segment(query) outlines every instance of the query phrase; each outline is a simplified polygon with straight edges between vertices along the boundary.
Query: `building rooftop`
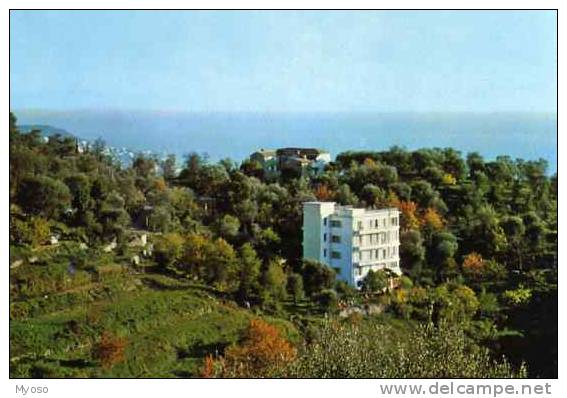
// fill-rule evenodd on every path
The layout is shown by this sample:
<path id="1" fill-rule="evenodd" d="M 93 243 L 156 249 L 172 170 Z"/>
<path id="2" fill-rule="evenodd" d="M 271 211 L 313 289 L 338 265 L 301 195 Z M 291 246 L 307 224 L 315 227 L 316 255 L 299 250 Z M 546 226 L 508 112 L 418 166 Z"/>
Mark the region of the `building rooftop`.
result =
<path id="1" fill-rule="evenodd" d="M 335 206 L 335 212 L 348 213 L 359 213 L 364 212 L 364 214 L 377 214 L 389 212 L 400 212 L 396 207 L 390 207 L 378 209 L 358 208 L 351 205 L 339 205 L 335 202 L 323 201 L 309 201 L 307 202 L 303 202 L 303 205 L 315 205 L 319 206 L 324 205 L 331 205 Z"/>
<path id="2" fill-rule="evenodd" d="M 261 148 L 261 149 L 255 152 L 256 153 L 266 156 L 275 156 L 276 152 L 276 150 L 271 149 L 267 149 Z"/>

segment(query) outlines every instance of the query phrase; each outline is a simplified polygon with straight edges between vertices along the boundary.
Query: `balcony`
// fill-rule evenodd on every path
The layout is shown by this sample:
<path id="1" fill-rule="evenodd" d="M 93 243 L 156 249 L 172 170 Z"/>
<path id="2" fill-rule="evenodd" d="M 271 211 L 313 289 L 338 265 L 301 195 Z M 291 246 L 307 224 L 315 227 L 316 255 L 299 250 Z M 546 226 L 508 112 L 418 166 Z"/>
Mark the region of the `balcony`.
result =
<path id="1" fill-rule="evenodd" d="M 353 247 L 357 247 L 361 249 L 361 250 L 366 249 L 377 249 L 391 247 L 396 247 L 400 245 L 400 241 L 392 241 L 388 243 L 376 242 L 360 244 L 356 243 L 357 244 L 353 244 Z"/>

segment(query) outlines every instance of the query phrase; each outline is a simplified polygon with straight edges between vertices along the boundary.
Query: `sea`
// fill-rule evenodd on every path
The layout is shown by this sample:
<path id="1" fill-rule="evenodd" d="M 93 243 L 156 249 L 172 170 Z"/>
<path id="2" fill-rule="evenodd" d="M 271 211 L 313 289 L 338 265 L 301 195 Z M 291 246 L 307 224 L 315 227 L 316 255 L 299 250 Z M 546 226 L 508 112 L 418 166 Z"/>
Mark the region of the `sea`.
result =
<path id="1" fill-rule="evenodd" d="M 490 160 L 502 155 L 529 160 L 545 159 L 548 163 L 548 174 L 557 172 L 557 116 L 551 113 L 274 113 L 270 112 L 242 113 L 216 112 L 210 113 L 159 111 L 84 110 L 70 111 L 14 110 L 19 124 L 38 124 L 52 126 L 87 140 L 101 138 L 109 145 L 141 152 L 150 151 L 159 154 L 173 153 L 180 161 L 190 152 L 206 154 L 212 162 L 225 158 L 241 161 L 258 149 L 274 149 L 282 147 L 314 147 L 328 150 L 333 157 L 346 150 L 363 150 L 382 151 L 396 145 L 407 149 L 452 147 L 464 153 L 477 152 Z"/>

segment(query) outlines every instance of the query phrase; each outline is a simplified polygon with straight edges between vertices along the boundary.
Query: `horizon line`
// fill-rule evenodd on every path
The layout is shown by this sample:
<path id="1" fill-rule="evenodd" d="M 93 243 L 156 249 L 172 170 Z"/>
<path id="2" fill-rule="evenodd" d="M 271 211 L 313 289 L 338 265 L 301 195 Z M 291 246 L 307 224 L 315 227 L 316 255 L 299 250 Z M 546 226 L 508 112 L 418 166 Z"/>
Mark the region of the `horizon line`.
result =
<path id="1" fill-rule="evenodd" d="M 557 110 L 449 110 L 445 111 L 439 110 L 392 110 L 388 111 L 384 110 L 186 110 L 182 109 L 130 108 L 93 107 L 89 108 L 58 109 L 54 108 L 16 108 L 9 110 L 17 116 L 17 112 L 54 114 L 77 113 L 143 113 L 143 112 L 157 114 L 367 114 L 378 114 L 382 115 L 395 114 L 404 114 L 427 115 L 437 114 L 441 115 L 458 114 L 481 114 L 485 115 L 490 114 L 496 115 L 515 114 L 528 114 L 557 115 Z"/>

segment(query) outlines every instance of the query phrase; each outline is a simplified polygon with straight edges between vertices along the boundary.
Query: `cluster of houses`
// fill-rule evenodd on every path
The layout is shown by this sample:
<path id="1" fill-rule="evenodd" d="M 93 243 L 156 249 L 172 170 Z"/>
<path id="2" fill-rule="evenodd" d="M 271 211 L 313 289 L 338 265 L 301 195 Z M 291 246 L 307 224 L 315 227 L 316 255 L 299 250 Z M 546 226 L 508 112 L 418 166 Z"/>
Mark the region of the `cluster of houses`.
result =
<path id="1" fill-rule="evenodd" d="M 302 148 L 290 147 L 288 148 L 281 148 L 276 150 L 270 149 L 261 149 L 255 152 L 250 156 L 250 160 L 257 162 L 261 165 L 266 175 L 277 175 L 289 171 L 303 175 L 317 175 L 322 173 L 326 165 L 332 160 L 329 152 L 324 150 L 313 148 Z"/>

